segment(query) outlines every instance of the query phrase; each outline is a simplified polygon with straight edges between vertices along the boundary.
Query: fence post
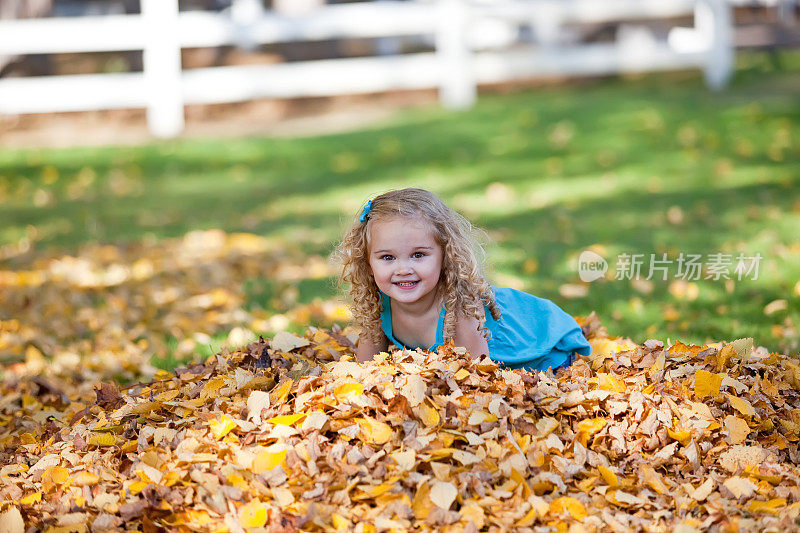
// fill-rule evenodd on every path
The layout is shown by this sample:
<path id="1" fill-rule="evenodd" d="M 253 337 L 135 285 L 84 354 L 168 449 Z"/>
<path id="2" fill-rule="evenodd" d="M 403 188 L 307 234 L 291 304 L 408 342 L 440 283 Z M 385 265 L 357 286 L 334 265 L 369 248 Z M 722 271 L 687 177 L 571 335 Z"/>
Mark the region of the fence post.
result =
<path id="1" fill-rule="evenodd" d="M 734 61 L 731 8 L 726 0 L 698 0 L 695 9 L 695 28 L 708 44 L 707 58 L 704 70 L 704 74 L 707 85 L 714 90 L 720 90 L 726 86 L 732 74 Z"/>
<path id="2" fill-rule="evenodd" d="M 181 61 L 181 50 L 178 38 L 178 19 L 179 13 L 178 0 L 140 0 L 141 12 L 148 36 L 143 52 L 144 77 L 147 96 L 147 120 L 150 131 L 155 136 L 164 138 L 177 136 L 184 129 L 184 114 L 181 81 L 182 70 Z"/>
<path id="3" fill-rule="evenodd" d="M 436 38 L 436 50 L 440 65 L 439 97 L 443 106 L 453 109 L 464 109 L 472 106 L 476 100 L 477 90 L 471 63 L 471 52 L 468 45 L 466 34 L 469 14 L 468 9 L 463 0 L 440 0 L 438 13 L 439 17 Z"/>

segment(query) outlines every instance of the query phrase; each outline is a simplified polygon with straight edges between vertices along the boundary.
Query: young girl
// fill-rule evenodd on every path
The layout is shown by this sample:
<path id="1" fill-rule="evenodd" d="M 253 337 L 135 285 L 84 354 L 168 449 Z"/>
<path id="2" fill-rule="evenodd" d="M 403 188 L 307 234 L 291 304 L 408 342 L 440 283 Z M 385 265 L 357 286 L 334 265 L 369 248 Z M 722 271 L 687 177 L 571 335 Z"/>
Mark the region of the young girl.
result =
<path id="1" fill-rule="evenodd" d="M 464 346 L 474 358 L 484 354 L 512 368 L 539 370 L 569 366 L 573 361 L 575 352 L 588 356 L 591 349 L 574 319 L 550 301 L 514 289 L 493 287 L 486 280 L 482 271 L 483 251 L 476 239 L 474 227 L 463 217 L 449 208 L 436 195 L 424 190 L 411 188 L 387 192 L 369 201 L 337 248 L 336 254 L 343 265 L 341 280 L 350 284 L 354 318 L 363 327 L 357 348 L 357 359 L 362 363 L 392 345 L 402 348 L 434 350 L 447 339 L 453 339 L 456 346 Z"/>

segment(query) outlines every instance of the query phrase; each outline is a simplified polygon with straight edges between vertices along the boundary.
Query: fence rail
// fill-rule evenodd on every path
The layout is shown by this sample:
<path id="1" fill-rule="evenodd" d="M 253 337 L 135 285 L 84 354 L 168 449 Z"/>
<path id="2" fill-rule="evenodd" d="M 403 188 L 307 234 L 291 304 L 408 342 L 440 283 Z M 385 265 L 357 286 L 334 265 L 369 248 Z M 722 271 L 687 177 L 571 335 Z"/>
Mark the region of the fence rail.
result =
<path id="1" fill-rule="evenodd" d="M 142 14 L 0 21 L 0 54 L 18 54 L 144 50 L 142 73 L 46 76 L 0 80 L 0 113 L 13 114 L 146 107 L 150 132 L 163 138 L 178 135 L 183 128 L 183 105 L 190 104 L 234 102 L 267 97 L 281 98 L 331 95 L 438 87 L 443 106 L 467 107 L 475 101 L 477 84 L 553 75 L 584 75 L 701 67 L 711 88 L 722 88 L 730 75 L 733 55 L 730 15 L 726 0 L 511 0 L 473 6 L 461 0 L 441 0 L 434 4 L 416 1 L 329 5 L 303 17 L 282 16 L 266 11 L 244 22 L 233 12 L 178 12 L 178 0 L 141 0 Z M 269 65 L 230 66 L 181 70 L 180 49 L 228 45 L 251 46 L 260 44 L 347 38 L 397 37 L 413 35 L 432 35 L 434 52 L 357 58 L 331 59 Z M 682 17 L 693 16 L 693 28 L 672 28 L 668 39 L 659 39 L 642 27 L 619 32 L 616 43 L 563 44 L 552 38 L 563 24 Z M 498 50 L 479 49 L 470 38 L 476 27 L 488 20 L 510 24 L 529 23 L 535 30 L 540 42 Z"/>

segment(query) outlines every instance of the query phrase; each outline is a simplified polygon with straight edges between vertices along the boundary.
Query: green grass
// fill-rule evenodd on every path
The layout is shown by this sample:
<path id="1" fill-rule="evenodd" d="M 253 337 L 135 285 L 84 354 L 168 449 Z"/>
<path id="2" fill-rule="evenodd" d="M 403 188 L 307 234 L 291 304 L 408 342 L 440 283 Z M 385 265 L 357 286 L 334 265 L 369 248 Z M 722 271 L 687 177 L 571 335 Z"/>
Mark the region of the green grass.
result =
<path id="1" fill-rule="evenodd" d="M 307 254 L 327 254 L 365 199 L 387 189 L 413 185 L 429 188 L 490 233 L 494 242 L 489 246 L 490 276 L 501 284 L 510 280 L 540 296 L 551 298 L 575 316 L 595 310 L 610 332 L 640 341 L 650 337 L 697 342 L 752 336 L 772 350 L 797 351 L 800 322 L 800 196 L 800 54 L 784 53 L 777 56 L 743 55 L 731 87 L 720 94 L 707 91 L 698 73 L 659 74 L 630 80 L 605 79 L 508 95 L 486 95 L 468 112 L 448 112 L 437 107 L 405 111 L 389 124 L 350 133 L 293 139 L 178 140 L 134 147 L 1 151 L 0 160 L 0 246 L 31 238 L 37 248 L 56 247 L 71 251 L 86 241 L 117 242 L 176 237 L 194 229 L 217 228 L 270 235 Z M 669 291 L 670 281 L 653 280 L 649 289 L 610 279 L 590 283 L 585 297 L 565 298 L 559 292 L 561 285 L 578 283 L 575 259 L 588 246 L 600 247 L 613 269 L 619 253 L 667 254 L 672 260 L 682 253 L 763 255 L 759 278 L 730 282 L 699 280 L 696 299 L 678 298 Z M 248 306 L 273 309 L 282 288 L 269 280 L 247 281 Z M 331 280 L 304 280 L 298 288 L 298 303 L 336 296 Z M 787 299 L 787 309 L 766 315 L 763 307 L 776 299 Z"/>

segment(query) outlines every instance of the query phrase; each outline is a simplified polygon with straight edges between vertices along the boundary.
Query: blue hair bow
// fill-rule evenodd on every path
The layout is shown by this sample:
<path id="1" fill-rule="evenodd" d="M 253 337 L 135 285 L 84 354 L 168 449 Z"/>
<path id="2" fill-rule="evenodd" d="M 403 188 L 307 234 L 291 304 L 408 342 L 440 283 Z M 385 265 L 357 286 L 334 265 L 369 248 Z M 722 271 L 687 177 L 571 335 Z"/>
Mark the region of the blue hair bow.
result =
<path id="1" fill-rule="evenodd" d="M 360 222 L 362 223 L 366 222 L 369 218 L 369 215 L 371 210 L 371 206 L 372 200 L 369 200 L 367 204 L 364 207 L 360 216 Z"/>

